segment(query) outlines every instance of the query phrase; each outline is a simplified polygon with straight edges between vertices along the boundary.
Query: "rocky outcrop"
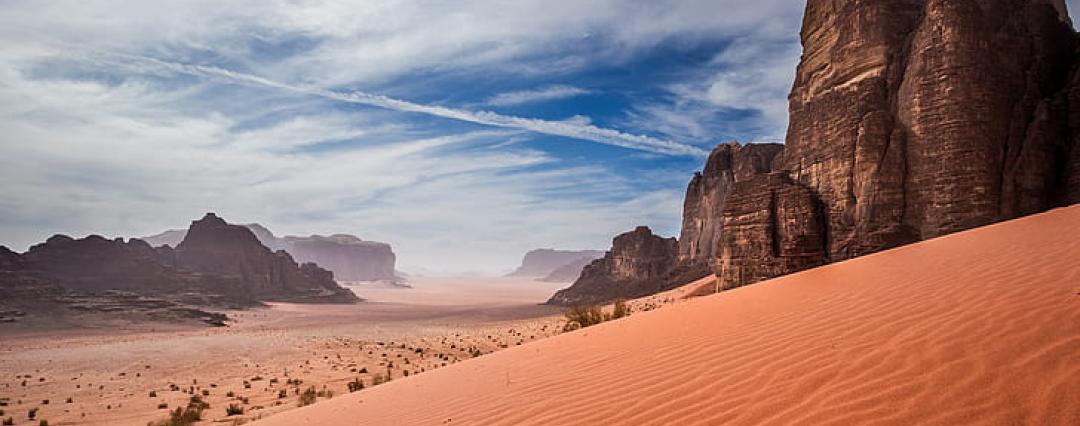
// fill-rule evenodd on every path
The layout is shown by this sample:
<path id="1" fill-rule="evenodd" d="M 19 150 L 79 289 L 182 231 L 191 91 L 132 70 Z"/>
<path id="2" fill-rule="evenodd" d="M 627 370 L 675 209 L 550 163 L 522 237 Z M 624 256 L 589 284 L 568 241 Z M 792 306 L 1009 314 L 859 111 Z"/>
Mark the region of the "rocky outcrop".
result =
<path id="1" fill-rule="evenodd" d="M 184 239 L 175 249 L 175 261 L 177 267 L 226 280 L 259 300 L 343 303 L 355 302 L 359 300 L 352 292 L 339 286 L 333 279 L 333 274 L 311 263 L 298 265 L 288 253 L 282 250 L 273 252 L 259 241 L 251 230 L 243 226 L 229 224 L 212 213 L 208 213 L 205 217 L 192 223 Z"/>
<path id="2" fill-rule="evenodd" d="M 826 259 L 826 234 L 820 208 L 812 192 L 807 188 L 795 183 L 783 172 L 757 176 L 747 181 L 736 183 L 728 199 L 722 217 L 722 236 L 718 245 L 720 250 L 716 267 L 719 289 L 724 290 L 824 264 Z"/>
<path id="3" fill-rule="evenodd" d="M 675 238 L 664 238 L 654 235 L 648 227 L 638 227 L 634 231 L 622 234 L 614 238 L 611 250 L 603 257 L 592 262 L 583 269 L 580 277 L 568 288 L 559 291 L 548 300 L 547 304 L 562 305 L 576 305 L 600 303 L 619 298 L 633 298 L 655 293 L 664 290 L 665 276 L 670 273 L 677 261 L 678 255 L 678 244 Z"/>
<path id="4" fill-rule="evenodd" d="M 168 265 L 150 245 L 140 240 L 107 239 L 96 235 L 76 239 L 63 235 L 55 235 L 45 242 L 31 247 L 22 257 L 26 271 L 70 290 L 82 292 L 103 292 L 109 290 L 118 290 L 154 294 L 174 293 L 192 290 L 214 288 L 204 278 L 188 274 L 179 273 L 172 265 Z"/>
<path id="5" fill-rule="evenodd" d="M 1068 142 L 1066 121 L 1056 119 L 1054 100 L 1064 90 L 1073 54 L 1074 34 L 1050 0 L 1001 0 L 970 2 L 939 0 L 855 1 L 809 0 L 802 30 L 804 53 L 790 98 L 791 120 L 786 142 L 785 169 L 819 195 L 827 210 L 830 259 L 839 260 L 1043 210 L 1058 204 Z"/>
<path id="6" fill-rule="evenodd" d="M 695 174 L 688 186 L 684 202 L 682 229 L 679 239 L 679 262 L 690 264 L 703 264 L 702 270 L 707 271 L 715 265 L 718 243 L 721 237 L 721 218 L 728 198 L 736 183 L 751 179 L 756 176 L 774 171 L 779 164 L 783 146 L 779 144 L 754 144 L 742 145 L 736 142 L 720 144 L 710 154 L 702 172 Z"/>
<path id="7" fill-rule="evenodd" d="M 549 275 L 559 268 L 572 263 L 579 263 L 586 259 L 593 260 L 604 256 L 605 252 L 596 250 L 582 250 L 578 251 L 546 249 L 537 249 L 527 252 L 523 258 L 520 266 L 514 271 L 506 276 L 517 277 L 544 277 Z"/>
<path id="8" fill-rule="evenodd" d="M 353 235 L 339 234 L 328 236 L 314 235 L 307 237 L 287 236 L 278 238 L 269 229 L 259 224 L 248 224 L 243 226 L 249 229 L 263 245 L 274 251 L 283 250 L 289 253 L 298 262 L 312 262 L 333 272 L 336 279 L 340 281 L 361 281 L 394 280 L 398 279 L 395 273 L 396 256 L 389 244 L 372 241 L 365 241 Z M 186 235 L 187 230 L 169 230 L 160 234 L 141 238 L 156 247 L 163 246 L 177 247 Z"/>

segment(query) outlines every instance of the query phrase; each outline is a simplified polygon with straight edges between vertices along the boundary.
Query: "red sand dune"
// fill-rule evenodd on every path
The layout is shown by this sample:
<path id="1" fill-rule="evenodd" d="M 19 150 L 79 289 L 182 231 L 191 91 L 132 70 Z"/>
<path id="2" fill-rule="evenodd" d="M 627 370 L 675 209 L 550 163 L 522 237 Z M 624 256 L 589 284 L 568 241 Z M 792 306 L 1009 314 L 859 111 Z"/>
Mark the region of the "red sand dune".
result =
<path id="1" fill-rule="evenodd" d="M 510 349 L 268 418 L 259 425 L 477 425 L 524 425 L 621 424 L 644 425 L 767 424 L 1061 424 L 1080 425 L 1080 205 L 950 236 L 773 280 Z"/>

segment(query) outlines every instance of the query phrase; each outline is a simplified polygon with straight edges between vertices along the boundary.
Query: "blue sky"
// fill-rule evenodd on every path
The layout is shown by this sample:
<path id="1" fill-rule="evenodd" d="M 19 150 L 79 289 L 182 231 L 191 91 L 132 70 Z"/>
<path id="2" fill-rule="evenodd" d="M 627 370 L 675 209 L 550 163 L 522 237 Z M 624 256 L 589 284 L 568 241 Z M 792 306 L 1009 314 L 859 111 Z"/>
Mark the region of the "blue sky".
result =
<path id="1" fill-rule="evenodd" d="M 7 1 L 0 4 L 0 135 L 0 243 L 20 251 L 54 233 L 135 236 L 183 226 L 211 210 L 234 222 L 260 222 L 279 234 L 349 233 L 394 244 L 402 270 L 497 273 L 512 268 L 526 250 L 539 247 L 608 248 L 612 236 L 642 223 L 667 236 L 679 229 L 684 186 L 712 147 L 723 141 L 781 141 L 786 125 L 786 100 L 799 54 L 798 33 L 804 2 L 795 0 L 569 1 L 356 1 L 346 6 L 312 1 L 186 1 Z"/>

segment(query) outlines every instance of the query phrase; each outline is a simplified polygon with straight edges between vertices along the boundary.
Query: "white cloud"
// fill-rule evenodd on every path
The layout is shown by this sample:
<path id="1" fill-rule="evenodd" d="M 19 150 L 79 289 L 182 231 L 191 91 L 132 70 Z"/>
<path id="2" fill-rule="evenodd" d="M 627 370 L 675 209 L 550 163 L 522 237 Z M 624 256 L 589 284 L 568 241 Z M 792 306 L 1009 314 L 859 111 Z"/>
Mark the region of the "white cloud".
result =
<path id="1" fill-rule="evenodd" d="M 682 91 L 672 88 L 673 102 L 642 107 L 669 112 L 664 122 L 678 138 L 649 137 L 594 125 L 588 116 L 548 121 L 439 106 L 438 101 L 410 102 L 402 99 L 427 99 L 396 83 L 415 74 L 542 78 L 547 81 L 597 65 L 616 67 L 666 41 L 741 37 L 786 25 L 783 32 L 795 33 L 802 6 L 789 0 L 554 1 L 550 0 L 375 1 L 319 2 L 284 0 L 238 0 L 225 6 L 213 0 L 140 0 L 58 1 L 10 0 L 0 4 L 0 205 L 0 242 L 21 250 L 55 232 L 132 236 L 179 226 L 211 209 L 236 222 L 258 221 L 281 233 L 351 233 L 393 243 L 403 264 L 419 264 L 442 270 L 501 269 L 511 267 L 525 250 L 537 247 L 606 248 L 615 234 L 646 223 L 669 235 L 678 227 L 684 176 L 674 171 L 675 184 L 643 191 L 641 181 L 656 182 L 655 176 L 628 176 L 597 160 L 593 165 L 566 165 L 519 142 L 541 132 L 656 152 L 701 154 L 681 142 L 709 136 L 705 114 L 679 124 L 679 109 L 741 102 L 705 85 L 724 80 L 712 74 Z M 124 57 L 153 75 L 163 68 L 201 77 L 163 79 L 111 70 L 86 60 L 92 51 Z M 488 130 L 452 124 L 419 128 L 408 114 L 367 108 L 327 107 L 330 103 L 354 103 L 486 125 Z M 751 61 L 730 59 L 728 67 L 759 67 Z M 259 88 L 224 86 L 221 79 Z M 131 58 L 161 58 L 158 64 Z"/>
<path id="2" fill-rule="evenodd" d="M 491 97 L 484 103 L 494 106 L 510 106 L 536 102 L 540 102 L 570 98 L 588 94 L 592 92 L 588 90 L 568 85 L 553 85 L 538 89 L 501 93 Z"/>

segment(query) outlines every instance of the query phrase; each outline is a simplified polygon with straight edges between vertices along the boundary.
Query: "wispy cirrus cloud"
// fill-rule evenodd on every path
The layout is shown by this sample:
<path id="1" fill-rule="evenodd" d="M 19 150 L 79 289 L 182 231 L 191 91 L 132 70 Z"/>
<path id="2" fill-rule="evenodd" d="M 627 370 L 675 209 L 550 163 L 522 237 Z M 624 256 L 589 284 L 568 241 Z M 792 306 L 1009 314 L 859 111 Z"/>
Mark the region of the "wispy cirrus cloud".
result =
<path id="1" fill-rule="evenodd" d="M 542 102 L 575 97 L 592 93 L 592 91 L 568 85 L 553 85 L 537 89 L 500 93 L 487 99 L 484 104 L 495 106 L 509 106 L 537 102 Z"/>
<path id="2" fill-rule="evenodd" d="M 489 111 L 477 111 L 433 105 L 427 105 L 360 91 L 342 92 L 323 88 L 293 85 L 272 80 L 257 76 L 216 67 L 164 61 L 152 58 L 124 55 L 117 56 L 119 65 L 131 64 L 133 70 L 153 72 L 168 71 L 195 76 L 220 79 L 226 81 L 265 87 L 321 97 L 337 101 L 383 108 L 403 112 L 417 113 L 489 126 L 518 129 L 545 134 L 601 143 L 620 147 L 670 155 L 706 156 L 708 152 L 698 147 L 640 134 L 634 134 L 596 126 L 578 119 L 555 121 L 507 115 Z"/>

